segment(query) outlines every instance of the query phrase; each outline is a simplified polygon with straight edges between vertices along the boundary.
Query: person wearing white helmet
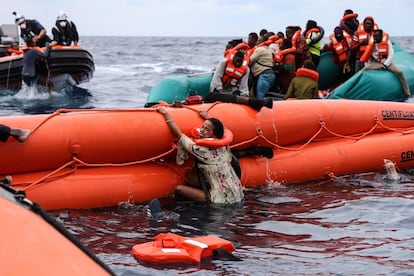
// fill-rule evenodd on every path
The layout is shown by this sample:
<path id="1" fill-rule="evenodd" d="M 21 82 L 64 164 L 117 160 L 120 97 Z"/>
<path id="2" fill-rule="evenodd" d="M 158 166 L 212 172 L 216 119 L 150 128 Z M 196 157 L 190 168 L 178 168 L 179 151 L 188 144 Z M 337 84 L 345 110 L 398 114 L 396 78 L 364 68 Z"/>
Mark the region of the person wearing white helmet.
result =
<path id="1" fill-rule="evenodd" d="M 55 25 L 52 29 L 53 39 L 51 46 L 56 45 L 70 46 L 71 45 L 77 46 L 79 39 L 79 37 L 77 29 L 75 24 L 69 20 L 65 12 L 64 11 L 60 11 L 57 17 L 57 19 Z"/>
<path id="2" fill-rule="evenodd" d="M 33 19 L 26 19 L 23 15 L 13 12 L 13 15 L 15 15 L 15 22 L 20 28 L 21 33 L 20 35 L 25 42 L 27 46 L 31 47 L 35 46 L 44 47 L 46 42 L 50 42 L 50 38 L 47 35 L 47 31 L 37 20 Z"/>

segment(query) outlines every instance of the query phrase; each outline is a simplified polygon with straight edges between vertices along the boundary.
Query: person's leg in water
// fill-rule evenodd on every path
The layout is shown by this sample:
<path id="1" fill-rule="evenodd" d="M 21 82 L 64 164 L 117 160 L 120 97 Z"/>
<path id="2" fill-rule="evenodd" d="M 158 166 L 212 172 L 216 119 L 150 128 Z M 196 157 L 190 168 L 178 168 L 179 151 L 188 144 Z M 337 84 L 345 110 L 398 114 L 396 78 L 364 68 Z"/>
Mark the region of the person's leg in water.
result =
<path id="1" fill-rule="evenodd" d="M 205 101 L 206 103 L 210 103 L 218 101 L 225 102 L 235 103 L 247 105 L 251 107 L 256 110 L 260 111 L 261 107 L 266 107 L 271 109 L 273 106 L 273 100 L 270 98 L 261 99 L 255 98 L 251 98 L 243 96 L 239 96 L 225 93 L 214 92 L 210 92 L 205 96 Z"/>

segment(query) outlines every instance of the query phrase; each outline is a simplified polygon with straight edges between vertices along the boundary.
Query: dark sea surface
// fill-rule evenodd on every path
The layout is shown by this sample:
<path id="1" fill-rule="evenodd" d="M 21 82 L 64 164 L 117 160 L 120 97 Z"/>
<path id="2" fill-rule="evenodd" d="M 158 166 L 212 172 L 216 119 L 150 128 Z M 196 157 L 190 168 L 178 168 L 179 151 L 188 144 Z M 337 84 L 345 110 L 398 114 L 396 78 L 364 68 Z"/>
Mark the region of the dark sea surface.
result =
<path id="1" fill-rule="evenodd" d="M 380 173 L 370 172 L 342 177 L 333 180 L 293 185 L 270 183 L 245 192 L 245 201 L 242 207 L 214 208 L 188 202 L 177 202 L 167 199 L 161 201 L 168 218 L 160 221 L 150 220 L 145 216 L 145 205 L 121 203 L 117 207 L 92 210 L 67 210 L 53 211 L 53 215 L 118 275 L 361 275 L 414 275 L 414 169 L 401 172 L 402 179 L 398 181 L 387 181 Z M 80 86 L 88 90 L 92 96 L 68 97 L 55 92 L 52 98 L 38 92 L 24 90 L 17 92 L 0 90 L 0 115 L 5 116 L 52 112 L 59 108 L 126 108 L 143 107 L 150 89 L 161 79 L 169 76 L 203 72 L 212 70 L 222 57 L 224 47 L 230 38 L 122 37 L 82 37 L 80 45 L 94 55 L 96 69 L 93 80 Z M 181 265 L 157 266 L 138 262 L 130 252 L 135 244 L 151 241 L 158 233 L 173 232 L 184 236 L 215 235 L 233 242 L 236 248 L 234 255 L 241 258 L 241 262 L 218 260 L 207 260 L 195 265 Z M 398 37 L 393 40 L 414 54 L 414 37 Z"/>

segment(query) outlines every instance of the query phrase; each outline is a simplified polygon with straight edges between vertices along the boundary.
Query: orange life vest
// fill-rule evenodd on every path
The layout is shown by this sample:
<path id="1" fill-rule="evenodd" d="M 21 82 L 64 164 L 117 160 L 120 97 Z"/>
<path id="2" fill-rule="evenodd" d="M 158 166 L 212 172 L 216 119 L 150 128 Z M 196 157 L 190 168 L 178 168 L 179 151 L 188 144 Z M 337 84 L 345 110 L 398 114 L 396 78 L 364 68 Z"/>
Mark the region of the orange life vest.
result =
<path id="1" fill-rule="evenodd" d="M 364 28 L 364 24 L 362 21 L 358 26 L 358 28 L 356 32 L 356 36 L 357 36 L 359 41 L 366 40 L 370 41 L 369 40 L 373 33 L 373 31 L 379 29 L 379 27 L 377 23 L 374 23 L 374 25 L 370 33 L 367 33 Z M 364 52 L 367 47 L 367 45 L 360 45 L 359 48 L 359 53 L 361 54 Z"/>
<path id="2" fill-rule="evenodd" d="M 238 50 L 230 49 L 233 50 L 229 52 L 226 58 L 227 59 L 224 73 L 221 79 L 222 83 L 225 84 L 233 85 L 233 86 L 238 84 L 241 78 L 246 74 L 249 64 L 250 59 L 249 56 L 245 54 L 244 56 L 242 65 L 240 67 L 236 67 L 233 62 L 233 59 L 234 55 L 237 51 Z"/>
<path id="3" fill-rule="evenodd" d="M 297 41 L 298 39 L 301 34 L 301 29 L 298 29 L 294 34 L 291 39 L 292 45 L 292 49 L 293 47 L 296 51 Z"/>
<path id="4" fill-rule="evenodd" d="M 289 49 L 285 49 L 281 50 L 282 49 L 277 50 L 273 56 L 273 60 L 277 63 L 281 63 L 282 62 L 284 57 L 288 54 L 295 54 L 296 50 L 297 49 L 291 48 L 287 48 Z"/>
<path id="5" fill-rule="evenodd" d="M 200 129 L 195 127 L 192 131 L 192 135 L 194 138 L 194 140 L 197 145 L 215 148 L 226 146 L 230 144 L 233 140 L 233 134 L 230 130 L 225 128 L 224 131 L 223 137 L 219 139 L 215 138 L 199 138 Z"/>
<path id="6" fill-rule="evenodd" d="M 346 61 L 348 56 L 348 52 L 350 48 L 347 40 L 344 37 L 344 40 L 340 42 L 336 39 L 334 34 L 331 34 L 330 37 L 333 47 L 333 49 L 337 58 L 339 64 L 344 64 Z"/>
<path id="7" fill-rule="evenodd" d="M 7 49 L 8 53 L 13 54 L 19 55 L 23 54 L 23 51 L 10 48 Z"/>
<path id="8" fill-rule="evenodd" d="M 319 73 L 317 71 L 306 68 L 300 68 L 296 71 L 296 75 L 297 77 L 300 76 L 308 77 L 316 81 L 318 81 L 319 77 Z"/>
<path id="9" fill-rule="evenodd" d="M 187 238 L 171 233 L 161 233 L 154 238 L 154 241 L 135 245 L 132 249 L 132 254 L 139 260 L 154 263 L 184 263 L 182 262 L 198 263 L 204 258 L 213 256 L 215 250 L 220 248 L 225 250 L 230 253 L 235 250 L 234 246 L 230 241 L 214 236 L 206 236 L 194 238 Z"/>
<path id="10" fill-rule="evenodd" d="M 245 42 L 241 42 L 234 47 L 229 49 L 226 49 L 224 53 L 224 57 L 226 57 L 232 53 L 234 53 L 238 50 L 241 50 L 247 53 L 250 49 L 250 46 Z"/>
<path id="11" fill-rule="evenodd" d="M 383 63 L 382 61 L 388 57 L 389 51 L 388 43 L 389 37 L 388 33 L 383 32 L 383 36 L 381 42 L 377 44 L 378 52 L 379 57 L 377 61 L 381 63 Z M 360 59 L 363 62 L 367 62 L 372 55 L 375 45 L 372 36 L 367 47 Z"/>
<path id="12" fill-rule="evenodd" d="M 347 14 L 342 17 L 341 22 L 344 22 L 351 19 L 356 19 L 358 17 L 358 13 L 353 13 L 351 14 Z"/>

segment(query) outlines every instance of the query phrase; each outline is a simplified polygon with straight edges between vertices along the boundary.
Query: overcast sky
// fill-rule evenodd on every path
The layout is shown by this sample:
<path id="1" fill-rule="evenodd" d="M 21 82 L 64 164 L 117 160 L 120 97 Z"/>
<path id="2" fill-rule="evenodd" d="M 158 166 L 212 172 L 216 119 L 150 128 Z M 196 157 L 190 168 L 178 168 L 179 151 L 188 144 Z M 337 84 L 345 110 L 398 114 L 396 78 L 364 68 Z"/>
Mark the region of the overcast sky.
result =
<path id="1" fill-rule="evenodd" d="M 8 23 L 14 23 L 13 11 L 23 14 L 27 19 L 35 18 L 44 26 L 50 34 L 59 10 L 64 10 L 72 21 L 76 23 L 80 35 L 115 36 L 212 36 L 241 37 L 245 39 L 250 32 L 258 32 L 263 28 L 276 32 L 285 30 L 286 25 L 298 25 L 304 28 L 307 20 L 312 19 L 325 29 L 326 35 L 332 32 L 342 16 L 344 10 L 349 8 L 358 13 L 360 22 L 367 16 L 373 16 L 380 26 L 392 36 L 414 36 L 414 0 L 287 0 L 283 1 L 273 0 L 61 0 L 57 1 L 43 0 L 11 0 L 0 9 L 1 24 Z"/>

